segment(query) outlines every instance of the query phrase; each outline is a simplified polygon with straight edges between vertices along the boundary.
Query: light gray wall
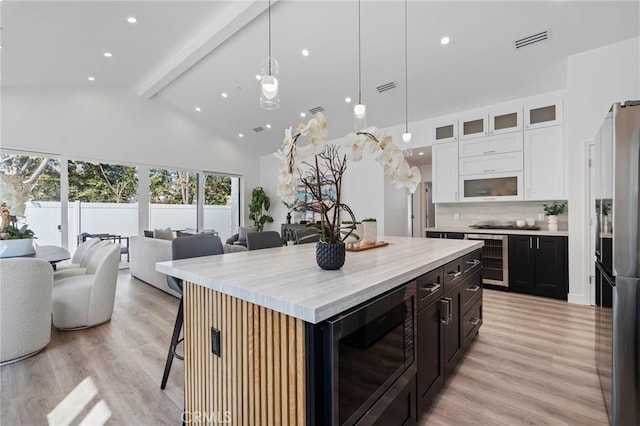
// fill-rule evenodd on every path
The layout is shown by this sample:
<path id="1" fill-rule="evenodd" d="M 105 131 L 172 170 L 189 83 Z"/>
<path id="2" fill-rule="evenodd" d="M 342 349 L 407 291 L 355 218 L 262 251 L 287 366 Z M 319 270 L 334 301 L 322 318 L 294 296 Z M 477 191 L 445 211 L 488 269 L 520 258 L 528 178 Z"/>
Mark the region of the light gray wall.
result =
<path id="1" fill-rule="evenodd" d="M 589 274 L 593 264 L 593 256 L 588 249 L 590 243 L 588 193 L 587 144 L 592 141 L 612 103 L 632 99 L 640 99 L 640 41 L 638 37 L 568 57 L 568 100 L 565 113 L 568 129 L 568 172 L 570 177 L 568 181 L 569 209 L 569 269 L 570 283 L 569 302 L 588 304 L 590 300 Z"/>

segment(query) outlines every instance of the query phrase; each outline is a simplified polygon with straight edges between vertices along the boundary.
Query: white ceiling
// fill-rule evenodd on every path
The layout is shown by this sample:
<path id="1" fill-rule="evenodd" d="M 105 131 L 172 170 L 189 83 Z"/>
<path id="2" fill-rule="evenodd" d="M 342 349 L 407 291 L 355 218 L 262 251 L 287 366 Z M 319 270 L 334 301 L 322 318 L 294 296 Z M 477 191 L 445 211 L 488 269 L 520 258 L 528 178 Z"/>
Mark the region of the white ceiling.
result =
<path id="1" fill-rule="evenodd" d="M 357 1 L 280 0 L 272 6 L 272 54 L 280 63 L 280 109 L 273 111 L 260 110 L 257 79 L 261 59 L 267 56 L 267 1 L 15 1 L 0 2 L 2 29 L 2 87 L 65 87 L 126 86 L 143 97 L 154 96 L 196 118 L 227 137 L 247 145 L 258 155 L 274 151 L 282 140 L 284 128 L 302 121 L 300 112 L 322 105 L 328 120 L 330 137 L 338 137 L 352 130 L 352 106 L 344 102 L 345 95 L 358 100 Z M 415 121 L 461 110 L 566 88 L 566 56 L 639 35 L 639 1 L 550 1 L 546 2 L 428 1 L 411 0 L 408 4 L 409 76 L 409 121 Z M 404 123 L 404 1 L 362 0 L 362 100 L 368 107 L 368 123 L 382 127 Z M 545 30 L 551 30 L 551 40 L 515 51 L 514 40 Z M 399 88 L 379 95 L 376 86 L 393 81 Z M 251 129 L 271 123 L 272 127 L 257 134 Z M 439 43 L 443 34 L 452 38 L 448 47 Z M 133 25 L 125 21 L 128 16 L 136 16 L 139 22 Z M 303 47 L 310 51 L 308 58 L 301 55 Z M 103 57 L 105 50 L 114 53 L 112 58 Z M 86 81 L 91 74 L 97 81 Z"/>

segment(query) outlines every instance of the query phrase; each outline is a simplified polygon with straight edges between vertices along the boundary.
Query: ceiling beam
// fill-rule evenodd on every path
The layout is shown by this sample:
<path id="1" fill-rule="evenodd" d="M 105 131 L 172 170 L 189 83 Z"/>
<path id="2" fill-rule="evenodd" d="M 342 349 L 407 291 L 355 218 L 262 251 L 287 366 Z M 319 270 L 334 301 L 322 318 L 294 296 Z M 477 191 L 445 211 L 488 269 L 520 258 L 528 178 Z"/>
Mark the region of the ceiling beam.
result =
<path id="1" fill-rule="evenodd" d="M 263 0 L 252 0 L 250 1 L 238 1 L 230 2 L 229 6 L 221 13 L 220 13 L 180 50 L 163 64 L 157 68 L 137 86 L 137 92 L 140 97 L 150 98 L 157 94 L 206 56 L 212 52 L 226 40 L 245 26 L 268 8 L 268 2 Z M 271 0 L 272 5 L 278 0 Z"/>

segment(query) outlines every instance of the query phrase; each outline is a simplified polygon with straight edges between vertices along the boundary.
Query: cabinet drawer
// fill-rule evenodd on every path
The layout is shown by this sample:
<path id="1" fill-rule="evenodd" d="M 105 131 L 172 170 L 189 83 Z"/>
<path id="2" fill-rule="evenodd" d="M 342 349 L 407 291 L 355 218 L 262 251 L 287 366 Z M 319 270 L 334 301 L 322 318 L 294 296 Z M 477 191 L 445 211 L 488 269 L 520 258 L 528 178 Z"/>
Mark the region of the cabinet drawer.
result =
<path id="1" fill-rule="evenodd" d="M 523 170 L 523 152 L 517 152 L 462 158 L 459 161 L 459 175 L 475 175 L 487 173 L 517 172 Z"/>
<path id="2" fill-rule="evenodd" d="M 482 324 L 482 298 L 478 298 L 475 304 L 463 315 L 462 324 L 462 339 L 463 347 L 468 346 L 475 337 L 479 329 Z"/>
<path id="3" fill-rule="evenodd" d="M 477 250 L 450 262 L 443 267 L 443 280 L 445 289 L 444 290 L 445 292 L 459 283 L 481 267 L 481 262 L 480 258 L 481 254 L 480 250 Z"/>
<path id="4" fill-rule="evenodd" d="M 443 282 L 443 268 L 438 268 L 417 278 L 418 311 L 425 307 L 433 301 L 436 300 L 442 296 L 444 291 Z"/>
<path id="5" fill-rule="evenodd" d="M 478 268 L 473 274 L 463 281 L 462 286 L 461 293 L 461 303 L 462 309 L 460 310 L 464 313 L 468 311 L 471 306 L 480 298 L 482 297 L 482 279 L 481 272 Z"/>
<path id="6" fill-rule="evenodd" d="M 523 149 L 523 135 L 521 131 L 520 133 L 515 133 L 468 140 L 459 141 L 459 157 L 462 158 L 485 155 L 522 151 Z"/>

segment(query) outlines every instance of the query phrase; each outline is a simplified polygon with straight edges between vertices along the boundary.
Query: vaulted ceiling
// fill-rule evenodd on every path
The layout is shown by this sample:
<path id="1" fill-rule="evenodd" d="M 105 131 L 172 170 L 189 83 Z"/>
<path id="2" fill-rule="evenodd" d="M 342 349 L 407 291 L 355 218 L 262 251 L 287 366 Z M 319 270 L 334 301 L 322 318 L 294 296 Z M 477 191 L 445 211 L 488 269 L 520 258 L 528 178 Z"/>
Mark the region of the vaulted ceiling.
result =
<path id="1" fill-rule="evenodd" d="M 281 0 L 272 4 L 272 54 L 280 63 L 280 108 L 272 112 L 259 108 L 258 82 L 255 77 L 268 50 L 267 1 L 4 1 L 0 2 L 2 86 L 38 88 L 128 87 L 143 98 L 155 97 L 207 124 L 215 131 L 262 154 L 274 151 L 282 140 L 284 128 L 310 118 L 309 109 L 320 106 L 325 109 L 331 137 L 338 137 L 352 130 L 352 107 L 358 96 L 358 3 L 353 0 L 337 1 Z M 409 121 L 414 121 L 489 104 L 566 88 L 566 57 L 639 35 L 639 1 L 493 1 L 408 1 L 408 65 Z M 404 1 L 362 0 L 361 7 L 362 100 L 368 107 L 368 122 L 383 128 L 405 122 Z M 514 40 L 549 30 L 548 40 L 516 50 Z M 380 93 L 375 87 L 392 82 L 397 88 Z M 452 40 L 443 46 L 439 40 L 446 35 Z M 127 17 L 137 17 L 136 24 L 127 23 Z M 352 97 L 352 104 L 345 103 L 345 97 Z"/>

